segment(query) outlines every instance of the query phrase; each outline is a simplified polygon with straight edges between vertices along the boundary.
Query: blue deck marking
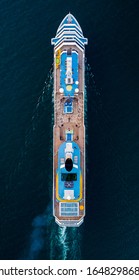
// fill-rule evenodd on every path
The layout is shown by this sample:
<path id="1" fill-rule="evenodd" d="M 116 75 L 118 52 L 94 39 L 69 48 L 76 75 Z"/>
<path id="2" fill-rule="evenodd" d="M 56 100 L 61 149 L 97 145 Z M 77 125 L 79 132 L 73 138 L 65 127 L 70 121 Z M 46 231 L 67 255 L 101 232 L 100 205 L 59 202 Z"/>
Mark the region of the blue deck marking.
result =
<path id="1" fill-rule="evenodd" d="M 71 55 L 72 56 L 67 55 L 67 52 L 63 52 L 61 55 L 60 73 L 60 87 L 64 89 L 64 95 L 67 96 L 74 96 L 75 89 L 78 88 L 78 85 L 74 83 L 77 81 L 78 81 L 78 54 L 76 52 L 72 52 Z M 67 57 L 73 57 L 72 58 L 72 76 L 73 80 L 72 89 L 70 91 L 66 89 L 67 86 L 65 82 L 66 74 L 66 61 Z"/>
<path id="2" fill-rule="evenodd" d="M 67 133 L 66 137 L 67 135 L 67 139 L 65 140 L 70 141 L 71 141 L 71 133 Z"/>
<path id="3" fill-rule="evenodd" d="M 73 106 L 72 101 L 70 102 L 65 102 L 64 105 L 64 113 L 72 113 L 73 111 Z"/>
<path id="4" fill-rule="evenodd" d="M 80 171 L 81 173 L 80 164 L 80 149 L 77 143 L 73 142 L 72 143 L 72 147 L 74 151 L 73 152 L 72 157 L 77 156 L 78 158 L 78 168 L 73 167 L 71 171 L 69 172 L 64 168 L 66 167 L 60 168 L 61 163 L 60 160 L 62 158 L 66 159 L 65 158 L 65 155 L 66 141 L 59 146 L 58 153 L 58 167 L 57 171 L 58 175 L 58 193 L 61 199 L 63 199 L 64 195 L 64 190 L 68 190 L 64 185 L 64 181 L 61 181 L 61 173 L 69 173 L 67 174 L 73 173 L 77 173 L 77 181 L 74 181 L 74 185 L 72 189 L 71 187 L 71 190 L 74 190 L 74 196 L 77 200 L 80 195 Z"/>
<path id="5" fill-rule="evenodd" d="M 72 130 L 68 131 L 67 129 L 66 134 L 66 141 L 68 142 L 73 141 L 73 130 L 71 131 Z"/>

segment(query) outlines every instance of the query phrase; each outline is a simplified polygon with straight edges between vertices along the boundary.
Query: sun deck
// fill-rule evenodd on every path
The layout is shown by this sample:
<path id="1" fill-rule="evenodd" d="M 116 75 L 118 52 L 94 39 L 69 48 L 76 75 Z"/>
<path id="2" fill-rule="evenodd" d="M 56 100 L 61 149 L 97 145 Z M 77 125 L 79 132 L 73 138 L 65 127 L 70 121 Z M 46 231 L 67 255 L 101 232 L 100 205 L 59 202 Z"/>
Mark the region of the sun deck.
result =
<path id="1" fill-rule="evenodd" d="M 64 92 L 64 96 L 69 96 L 69 94 L 72 98 L 74 95 L 74 93 L 78 92 L 78 58 L 78 53 L 76 51 L 72 51 L 70 56 L 67 51 L 63 51 L 61 54 L 60 72 L 60 88 L 62 88 Z M 68 58 L 71 59 L 72 64 L 72 68 L 71 70 L 72 74 L 72 78 L 73 82 L 72 85 L 66 85 L 65 81 L 67 76 L 66 77 L 66 73 L 68 68 Z M 69 64 L 69 68 L 70 70 L 70 66 Z"/>
<path id="2" fill-rule="evenodd" d="M 66 142 L 63 142 L 59 147 L 58 152 L 58 167 L 57 171 L 58 181 L 58 195 L 57 199 L 58 199 L 61 201 L 67 199 L 68 196 L 70 196 L 70 191 L 72 195 L 74 196 L 69 198 L 74 200 L 78 200 L 80 196 L 80 175 L 81 177 L 80 170 L 80 149 L 77 143 L 71 141 Z M 65 167 L 65 153 L 66 149 L 68 151 L 67 154 L 71 154 L 70 151 L 70 147 L 68 147 L 68 144 L 71 144 L 71 147 L 73 160 L 73 164 L 72 173 L 68 173 L 68 175 L 67 176 L 67 171 Z M 69 193 L 66 195 L 67 190 L 69 190 Z M 67 179 L 66 181 L 63 179 Z M 75 173 L 76 175 L 76 176 L 74 175 Z M 70 176 L 69 177 L 69 178 L 66 177 Z M 72 184 L 71 182 L 72 180 Z"/>

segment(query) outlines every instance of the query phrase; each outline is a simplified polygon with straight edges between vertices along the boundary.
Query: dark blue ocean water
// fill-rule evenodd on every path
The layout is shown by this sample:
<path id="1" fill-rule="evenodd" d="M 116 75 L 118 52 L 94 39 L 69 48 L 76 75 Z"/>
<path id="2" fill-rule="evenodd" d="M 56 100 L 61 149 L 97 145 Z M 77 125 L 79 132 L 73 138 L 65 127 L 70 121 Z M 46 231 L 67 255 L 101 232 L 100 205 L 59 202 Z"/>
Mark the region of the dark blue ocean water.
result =
<path id="1" fill-rule="evenodd" d="M 137 0 L 121 1 L 117 0 L 71 1 L 67 3 L 63 1 L 37 0 L 32 1 L 24 0 L 0 0 L 0 7 L 0 132 L 0 259 L 139 259 L 139 176 L 138 167 L 139 145 L 138 106 L 139 102 L 138 91 L 138 76 L 139 48 L 138 29 Z M 70 11 L 77 18 L 89 43 L 86 49 L 87 64 L 86 69 L 86 89 L 87 165 L 87 202 L 85 223 L 78 229 L 61 229 L 56 225 L 52 216 L 52 136 L 53 114 L 53 48 L 50 44 L 50 39 L 55 36 L 56 31 L 62 19 Z"/>

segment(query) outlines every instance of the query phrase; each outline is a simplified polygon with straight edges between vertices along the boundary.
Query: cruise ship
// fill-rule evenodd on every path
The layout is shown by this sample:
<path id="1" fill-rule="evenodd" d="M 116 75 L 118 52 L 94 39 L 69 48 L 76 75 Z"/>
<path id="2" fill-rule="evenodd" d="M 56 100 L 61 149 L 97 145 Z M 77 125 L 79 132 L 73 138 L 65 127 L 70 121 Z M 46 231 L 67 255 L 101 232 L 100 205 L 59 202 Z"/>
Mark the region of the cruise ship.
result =
<path id="1" fill-rule="evenodd" d="M 84 100 L 85 78 L 85 46 L 88 42 L 87 38 L 84 37 L 81 27 L 75 17 L 70 12 L 64 18 L 58 28 L 55 37 L 51 39 L 51 43 L 54 47 L 54 115 L 53 138 L 53 214 L 55 218 L 55 222 L 62 227 L 78 227 L 83 223 L 85 214 L 85 135 L 84 112 Z"/>

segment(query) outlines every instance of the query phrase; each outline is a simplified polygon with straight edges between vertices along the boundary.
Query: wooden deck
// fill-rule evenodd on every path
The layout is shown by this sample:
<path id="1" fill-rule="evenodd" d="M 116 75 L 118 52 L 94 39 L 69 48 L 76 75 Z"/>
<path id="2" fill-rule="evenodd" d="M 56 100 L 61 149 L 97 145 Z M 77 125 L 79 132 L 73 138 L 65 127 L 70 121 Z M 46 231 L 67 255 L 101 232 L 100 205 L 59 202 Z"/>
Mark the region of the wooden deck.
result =
<path id="1" fill-rule="evenodd" d="M 59 92 L 60 86 L 60 68 L 55 69 L 55 77 L 56 81 L 55 85 L 54 102 L 54 117 L 53 144 L 54 168 L 54 179 L 53 183 L 54 193 L 54 215 L 60 220 L 80 220 L 80 218 L 84 216 L 85 208 L 85 196 L 84 198 L 85 191 L 84 178 L 85 174 L 84 165 L 84 155 L 85 149 L 84 145 L 85 141 L 84 116 L 84 69 L 83 52 L 77 47 L 74 45 L 70 47 L 72 50 L 76 50 L 78 53 L 78 61 L 79 61 L 78 65 L 79 87 L 79 93 L 75 94 L 73 100 L 73 113 L 67 114 L 63 113 L 64 104 L 66 97 Z M 79 202 L 80 208 L 78 217 L 73 217 L 67 218 L 59 215 L 59 202 L 56 198 L 56 171 L 58 167 L 58 154 L 57 152 L 59 147 L 65 140 L 65 129 L 69 129 L 74 131 L 73 137 L 73 141 L 74 141 L 79 145 L 81 153 L 81 158 L 80 167 L 82 171 L 82 181 L 83 185 L 82 196 L 82 200 Z M 60 51 L 68 50 L 69 46 L 63 46 Z"/>

